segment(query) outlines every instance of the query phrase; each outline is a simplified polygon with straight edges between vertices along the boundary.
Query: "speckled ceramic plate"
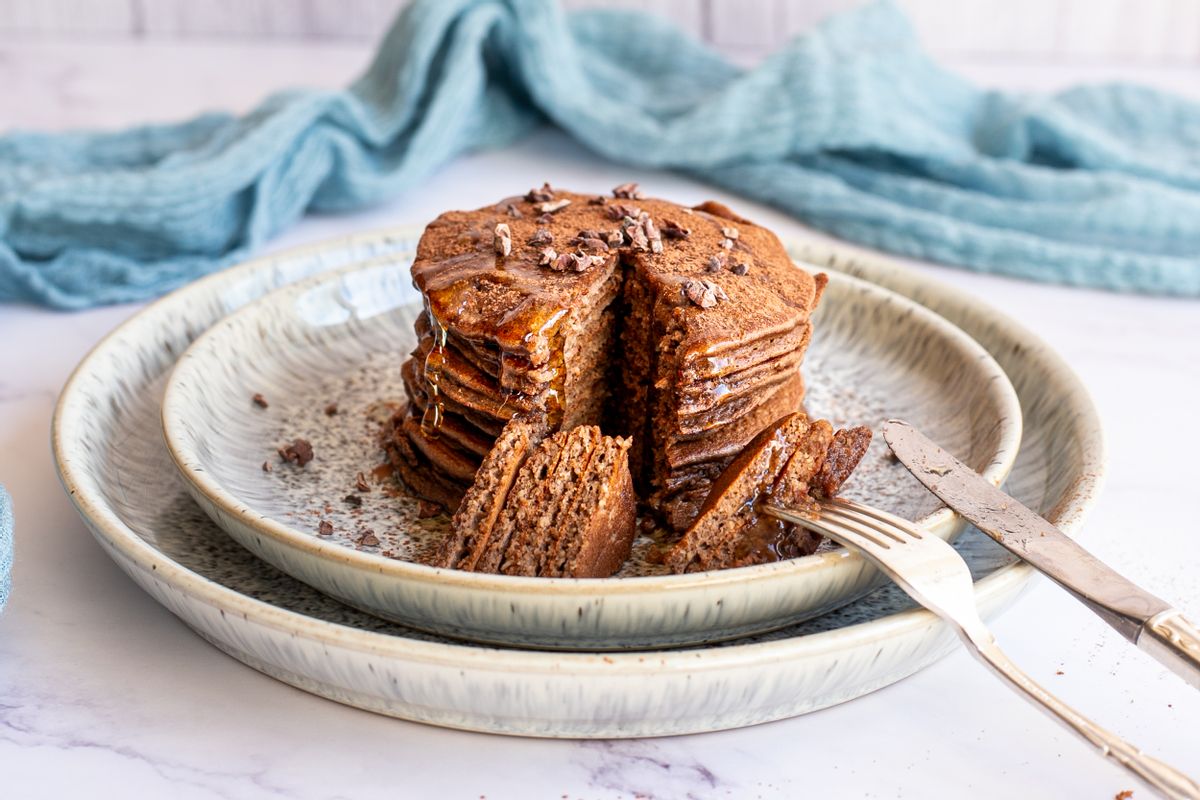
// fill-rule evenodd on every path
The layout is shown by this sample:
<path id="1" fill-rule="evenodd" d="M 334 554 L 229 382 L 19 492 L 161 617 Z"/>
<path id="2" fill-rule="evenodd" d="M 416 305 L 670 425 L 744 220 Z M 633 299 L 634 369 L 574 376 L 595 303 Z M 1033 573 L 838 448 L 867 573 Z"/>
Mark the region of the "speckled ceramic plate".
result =
<path id="1" fill-rule="evenodd" d="M 623 571 L 615 578 L 584 580 L 525 578 L 436 569 L 417 562 L 447 532 L 447 517 L 419 519 L 417 500 L 385 490 L 396 485 L 389 477 L 368 492 L 356 492 L 356 474 L 370 471 L 382 458 L 378 443 L 379 426 L 405 398 L 398 365 L 416 345 L 413 323 L 422 308 L 409 276 L 408 259 L 399 256 L 352 267 L 276 291 L 215 325 L 188 349 L 169 378 L 162 408 L 166 444 L 198 504 L 237 541 L 281 570 L 344 602 L 404 625 L 499 644 L 593 650 L 661 647 L 721 640 L 786 626 L 841 605 L 878 585 L 877 573 L 856 553 L 832 547 L 805 558 L 707 574 L 672 575 L 643 557 L 653 542 L 643 535 Z M 1020 405 L 1006 375 L 982 347 L 944 319 L 883 288 L 833 272 L 819 310 L 805 371 L 809 409 L 838 423 L 878 425 L 890 417 L 908 418 L 997 484 L 1005 477 L 1019 449 Z M 896 462 L 885 457 L 886 445 L 878 440 L 849 485 L 856 498 L 923 522 L 946 538 L 958 533 L 962 524 Z M 278 446 L 297 437 L 310 441 L 317 455 L 303 468 L 279 463 Z M 256 393 L 266 398 L 266 409 L 251 401 Z"/>
<path id="2" fill-rule="evenodd" d="M 348 608 L 269 566 L 232 541 L 190 499 L 161 441 L 159 403 L 166 374 L 194 337 L 240 305 L 268 291 L 324 270 L 411 248 L 414 231 L 367 235 L 261 259 L 200 281 L 152 305 L 123 324 L 92 351 L 65 386 L 54 417 L 52 447 L 64 489 L 103 549 L 146 592 L 218 648 L 265 674 L 336 701 L 414 721 L 506 734 L 585 737 L 648 736 L 689 733 L 748 725 L 793 716 L 852 699 L 913 674 L 958 646 L 950 630 L 892 586 L 807 623 L 730 644 L 670 651 L 598 654 L 529 651 L 465 645 L 413 631 Z M 1070 534 L 1078 530 L 1098 491 L 1104 466 L 1098 415 L 1066 363 L 1026 331 L 979 301 L 880 260 L 865 260 L 814 247 L 796 251 L 800 260 L 849 272 L 914 298 L 971 333 L 1005 367 L 1025 411 L 1022 447 L 1006 488 Z M 973 568 L 980 611 L 992 617 L 1016 597 L 1033 572 L 979 533 L 969 530 L 954 544 Z"/>

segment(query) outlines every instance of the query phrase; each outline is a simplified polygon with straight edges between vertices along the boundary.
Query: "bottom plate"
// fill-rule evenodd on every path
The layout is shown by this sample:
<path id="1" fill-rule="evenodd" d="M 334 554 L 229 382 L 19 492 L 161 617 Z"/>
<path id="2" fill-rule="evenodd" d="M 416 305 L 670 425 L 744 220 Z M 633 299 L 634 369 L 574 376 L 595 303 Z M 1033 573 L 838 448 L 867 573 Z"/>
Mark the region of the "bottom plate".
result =
<path id="1" fill-rule="evenodd" d="M 944 655 L 955 645 L 951 630 L 892 586 L 804 624 L 722 645 L 654 652 L 601 654 L 524 651 L 461 644 L 387 623 L 339 604 L 252 557 L 212 524 L 191 500 L 173 471 L 159 432 L 158 415 L 163 383 L 176 358 L 196 336 L 233 310 L 274 289 L 318 272 L 409 249 L 419 232 L 411 230 L 360 236 L 257 260 L 193 284 L 152 305 L 114 331 L 83 361 L 64 390 L 54 417 L 53 447 L 61 479 L 83 519 L 110 556 L 145 590 L 214 645 L 254 668 L 302 689 L 351 705 L 415 721 L 506 734 L 578 737 L 651 736 L 717 730 L 784 718 L 852 699 L 906 677 Z M 1009 375 L 1022 402 L 1025 425 L 1021 451 L 1007 485 L 1013 494 L 1070 533 L 1078 528 L 1097 491 L 1104 464 L 1098 419 L 1089 398 L 1063 361 L 1022 328 L 970 298 L 883 261 L 849 258 L 826 248 L 798 248 L 798 260 L 848 272 L 918 300 L 964 329 L 992 353 Z M 1013 600 L 1033 572 L 983 536 L 971 530 L 956 545 L 972 566 L 981 613 L 992 616 Z"/>

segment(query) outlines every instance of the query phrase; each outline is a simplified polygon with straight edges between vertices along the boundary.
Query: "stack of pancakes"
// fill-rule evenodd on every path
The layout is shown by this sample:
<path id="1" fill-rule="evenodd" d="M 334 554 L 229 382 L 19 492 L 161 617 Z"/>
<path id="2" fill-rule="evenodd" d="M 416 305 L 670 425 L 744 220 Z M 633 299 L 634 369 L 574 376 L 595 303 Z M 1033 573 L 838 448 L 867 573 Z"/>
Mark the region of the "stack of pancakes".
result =
<path id="1" fill-rule="evenodd" d="M 577 194 L 544 187 L 479 210 L 445 213 L 426 228 L 411 272 L 426 306 L 416 325 L 419 345 L 402 368 L 410 405 L 395 422 L 388 448 L 400 476 L 419 494 L 454 511 L 506 422 L 516 414 L 540 416 L 552 431 L 599 424 L 605 433 L 631 438 L 630 466 L 640 498 L 674 531 L 687 528 L 717 475 L 767 425 L 799 407 L 804 392 L 799 366 L 811 336 L 810 317 L 826 281 L 794 266 L 776 236 L 712 202 L 692 208 L 639 197 L 634 186 L 617 187 L 612 198 Z"/>

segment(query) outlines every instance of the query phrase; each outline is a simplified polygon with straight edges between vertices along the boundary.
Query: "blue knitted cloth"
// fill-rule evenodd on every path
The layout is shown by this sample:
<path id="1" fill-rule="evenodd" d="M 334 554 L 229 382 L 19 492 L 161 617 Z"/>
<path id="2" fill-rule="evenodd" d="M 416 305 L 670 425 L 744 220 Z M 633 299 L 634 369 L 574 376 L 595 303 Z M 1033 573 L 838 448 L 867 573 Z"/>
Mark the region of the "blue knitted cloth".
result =
<path id="1" fill-rule="evenodd" d="M 980 90 L 936 66 L 923 54 L 904 16 L 889 2 L 845 12 L 748 71 L 736 68 L 666 22 L 637 12 L 590 11 L 566 14 L 551 0 L 416 0 L 400 15 L 366 73 L 345 91 L 297 91 L 273 96 L 244 118 L 212 113 L 181 124 L 137 128 L 114 133 L 9 133 L 0 138 L 0 298 L 71 308 L 148 298 L 235 260 L 310 211 L 346 211 L 382 201 L 417 185 L 458 153 L 510 143 L 546 118 L 604 156 L 638 167 L 676 168 L 787 210 L 814 227 L 875 247 L 990 272 L 1111 289 L 1200 296 L 1200 105 L 1141 87 L 1086 87 L 1048 96 L 1020 96 Z"/>

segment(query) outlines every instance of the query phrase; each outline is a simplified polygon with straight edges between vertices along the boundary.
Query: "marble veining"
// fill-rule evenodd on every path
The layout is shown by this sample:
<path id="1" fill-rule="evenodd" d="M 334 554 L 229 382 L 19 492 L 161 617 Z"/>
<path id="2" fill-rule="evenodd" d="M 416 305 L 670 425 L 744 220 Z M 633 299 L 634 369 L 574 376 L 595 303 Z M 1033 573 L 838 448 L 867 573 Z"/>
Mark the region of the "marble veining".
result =
<path id="1" fill-rule="evenodd" d="M 589 786 L 647 800 L 666 800 L 670 798 L 684 798 L 691 800 L 727 795 L 742 787 L 739 782 L 730 780 L 694 758 L 679 754 L 669 742 L 600 740 L 583 742 L 572 759 L 587 771 Z"/>

